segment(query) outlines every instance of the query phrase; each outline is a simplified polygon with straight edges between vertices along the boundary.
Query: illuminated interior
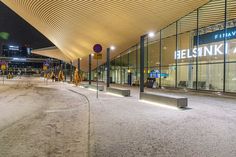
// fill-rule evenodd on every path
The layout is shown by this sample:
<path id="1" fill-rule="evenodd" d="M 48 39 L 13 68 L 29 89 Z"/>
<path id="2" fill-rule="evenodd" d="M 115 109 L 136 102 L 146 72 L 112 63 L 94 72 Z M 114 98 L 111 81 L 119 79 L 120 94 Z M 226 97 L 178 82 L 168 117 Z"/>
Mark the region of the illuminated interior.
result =
<path id="1" fill-rule="evenodd" d="M 236 1 L 232 0 L 212 0 L 212 1 L 181 18 L 175 22 L 155 33 L 155 38 L 146 37 L 145 46 L 145 80 L 149 77 L 156 79 L 157 86 L 162 87 L 181 88 L 188 89 L 227 92 L 236 92 Z M 138 84 L 140 76 L 140 48 L 138 44 L 132 46 L 113 59 L 111 62 L 111 75 L 113 83 L 124 84 L 129 84 L 130 81 L 132 85 Z M 100 81 L 106 81 L 106 75 L 105 64 L 98 68 L 101 70 Z M 94 72 L 94 77 L 96 77 L 95 70 Z"/>

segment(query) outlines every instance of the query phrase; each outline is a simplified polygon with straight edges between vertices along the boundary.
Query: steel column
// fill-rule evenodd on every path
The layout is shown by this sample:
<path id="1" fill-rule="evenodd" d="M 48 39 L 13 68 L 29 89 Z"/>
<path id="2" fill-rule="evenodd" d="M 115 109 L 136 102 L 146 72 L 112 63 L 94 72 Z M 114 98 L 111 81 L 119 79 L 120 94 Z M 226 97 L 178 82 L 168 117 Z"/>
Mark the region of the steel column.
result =
<path id="1" fill-rule="evenodd" d="M 145 50 L 144 43 L 146 35 L 144 35 L 140 37 L 140 92 L 144 92 L 144 52 Z"/>
<path id="2" fill-rule="evenodd" d="M 73 78 L 72 79 L 73 75 L 72 77 L 73 73 L 72 67 L 73 69 L 72 64 L 72 60 L 70 63 L 70 82 L 72 82 Z"/>
<path id="3" fill-rule="evenodd" d="M 110 48 L 107 48 L 107 87 L 110 87 Z"/>
<path id="4" fill-rule="evenodd" d="M 136 74 L 136 81 L 138 78 L 138 44 L 136 44 L 136 50 L 135 54 L 137 55 L 135 55 L 136 59 L 135 57 L 136 61 L 136 71 L 135 76 Z"/>
<path id="5" fill-rule="evenodd" d="M 163 82 L 161 82 L 162 68 L 162 30 L 160 30 L 160 44 L 159 48 L 160 54 L 159 63 L 160 61 L 159 66 L 159 70 L 160 74 L 159 81 L 159 88 L 161 88 L 161 83 Z"/>
<path id="6" fill-rule="evenodd" d="M 179 87 L 178 86 L 178 77 L 177 79 L 178 75 L 178 61 L 177 57 L 178 45 L 178 20 L 176 23 L 176 54 L 175 59 L 176 57 L 175 66 L 175 88 Z"/>
<path id="7" fill-rule="evenodd" d="M 80 66 L 80 58 L 78 58 L 78 74 L 80 74 L 80 69 L 81 71 Z"/>
<path id="8" fill-rule="evenodd" d="M 65 80 L 63 81 L 66 81 L 67 71 L 67 64 L 68 63 L 64 62 L 64 70 Z"/>
<path id="9" fill-rule="evenodd" d="M 226 90 L 226 61 L 227 47 L 226 48 L 227 42 L 227 34 L 226 36 L 227 32 L 227 0 L 225 0 L 225 12 L 224 19 L 225 17 L 224 22 L 224 35 L 225 33 L 224 38 L 224 58 L 223 73 L 223 92 L 227 91 Z"/>
<path id="10" fill-rule="evenodd" d="M 196 64 L 196 86 L 195 88 L 197 91 L 198 87 L 198 63 L 199 49 L 199 7 L 197 10 L 197 46 L 196 44 L 197 49 Z"/>
<path id="11" fill-rule="evenodd" d="M 92 57 L 90 53 L 89 58 L 89 83 L 91 86 L 91 65 Z"/>

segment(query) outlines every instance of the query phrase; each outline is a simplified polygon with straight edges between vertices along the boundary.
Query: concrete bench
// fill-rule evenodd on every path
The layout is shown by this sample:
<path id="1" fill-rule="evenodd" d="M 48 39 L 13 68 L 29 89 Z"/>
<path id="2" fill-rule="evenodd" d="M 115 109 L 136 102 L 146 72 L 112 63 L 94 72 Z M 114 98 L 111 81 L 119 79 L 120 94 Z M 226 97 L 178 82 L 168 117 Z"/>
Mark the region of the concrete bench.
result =
<path id="1" fill-rule="evenodd" d="M 89 88 L 97 90 L 97 85 L 93 84 L 89 85 L 90 84 L 81 84 L 81 86 L 83 86 L 85 88 Z M 98 85 L 98 90 L 100 91 L 104 91 L 104 86 L 102 85 Z"/>
<path id="2" fill-rule="evenodd" d="M 184 97 L 174 96 L 172 95 L 151 93 L 142 92 L 141 94 L 140 92 L 140 100 L 144 100 L 153 102 L 162 104 L 167 105 L 174 106 L 180 108 L 186 108 L 188 105 L 188 99 Z"/>
<path id="3" fill-rule="evenodd" d="M 89 88 L 97 90 L 97 85 L 93 84 L 88 86 L 90 87 Z M 98 90 L 100 91 L 104 91 L 104 86 L 102 85 L 98 85 Z"/>
<path id="4" fill-rule="evenodd" d="M 89 84 L 84 83 L 80 83 L 80 87 L 81 86 L 85 88 L 89 88 Z"/>
<path id="5" fill-rule="evenodd" d="M 120 95 L 127 97 L 130 96 L 130 90 L 126 89 L 118 88 L 108 87 L 106 90 L 107 92 Z"/>

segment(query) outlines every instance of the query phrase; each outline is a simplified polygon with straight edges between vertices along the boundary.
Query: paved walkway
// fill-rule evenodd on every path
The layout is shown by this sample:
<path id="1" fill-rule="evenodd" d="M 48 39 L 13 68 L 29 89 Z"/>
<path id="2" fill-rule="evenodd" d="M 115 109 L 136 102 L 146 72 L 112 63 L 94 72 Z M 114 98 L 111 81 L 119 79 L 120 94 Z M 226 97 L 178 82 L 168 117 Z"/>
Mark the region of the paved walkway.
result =
<path id="1" fill-rule="evenodd" d="M 131 89 L 132 93 L 130 98 L 122 98 L 108 95 L 103 92 L 100 92 L 98 101 L 95 97 L 95 92 L 86 89 L 76 88 L 78 91 L 83 93 L 88 96 L 93 103 L 92 108 L 94 135 L 95 145 L 94 150 L 95 156 L 133 156 L 137 157 L 150 156 L 154 157 L 159 156 L 181 157 L 185 156 L 190 157 L 200 157 L 209 156 L 226 157 L 236 156 L 236 99 L 225 98 L 218 96 L 203 96 L 202 94 L 190 93 L 179 93 L 173 92 L 168 94 L 186 96 L 189 100 L 189 110 L 175 110 L 158 106 L 143 103 L 138 100 L 138 88 L 125 87 Z M 155 92 L 163 92 L 159 90 L 153 90 L 147 89 L 148 91 Z M 111 85 L 115 87 L 120 85 Z"/>
<path id="2" fill-rule="evenodd" d="M 183 93 L 189 100 L 189 110 L 181 110 L 166 108 L 150 104 L 143 103 L 138 100 L 138 88 L 132 88 L 132 96 L 127 98 L 110 95 L 103 92 L 99 92 L 99 99 L 96 98 L 96 92 L 94 91 L 78 87 L 71 84 L 61 83 L 48 83 L 48 85 L 39 80 L 31 80 L 31 82 L 35 82 L 36 86 L 47 90 L 43 90 L 46 95 L 53 96 L 54 103 L 48 103 L 49 106 L 54 105 L 46 110 L 47 112 L 54 110 L 57 114 L 58 108 L 63 109 L 59 106 L 65 104 L 78 106 L 76 111 L 67 113 L 69 119 L 63 118 L 66 112 L 59 112 L 51 122 L 54 123 L 58 120 L 60 124 L 67 124 L 68 120 L 75 123 L 69 123 L 65 128 L 69 128 L 65 133 L 62 129 L 60 139 L 66 139 L 70 133 L 71 126 L 74 126 L 79 136 L 72 134 L 68 137 L 75 136 L 75 139 L 83 139 L 81 143 L 76 145 L 71 144 L 72 152 L 76 148 L 82 151 L 80 155 L 77 151 L 77 156 L 112 157 L 207 157 L 236 157 L 236 99 L 224 98 L 217 96 L 213 97 L 189 93 Z M 44 140 L 54 141 L 57 147 L 50 146 L 57 149 L 49 155 L 54 156 L 70 156 L 63 150 L 56 150 L 64 148 L 66 143 L 61 142 L 61 146 L 57 144 L 57 138 L 49 138 Z M 41 144 L 28 146 L 23 140 L 20 144 L 9 143 L 13 148 L 27 148 L 36 149 Z M 7 132 L 1 131 L 0 142 L 3 146 L 3 140 L 8 135 Z M 41 127 L 49 123 L 45 119 L 41 121 Z M 174 92 L 168 94 L 183 95 L 182 93 L 178 93 Z M 23 153 L 19 156 L 31 156 Z M 69 105 L 65 110 L 71 109 Z M 90 121 L 88 112 L 90 109 Z M 23 137 L 27 137 L 27 131 Z M 85 104 L 88 98 L 89 103 Z M 21 137 L 21 134 L 16 135 Z M 2 95 L 0 89 L 0 96 Z M 0 150 L 4 148 L 0 147 Z M 35 156 L 41 156 L 36 154 Z"/>

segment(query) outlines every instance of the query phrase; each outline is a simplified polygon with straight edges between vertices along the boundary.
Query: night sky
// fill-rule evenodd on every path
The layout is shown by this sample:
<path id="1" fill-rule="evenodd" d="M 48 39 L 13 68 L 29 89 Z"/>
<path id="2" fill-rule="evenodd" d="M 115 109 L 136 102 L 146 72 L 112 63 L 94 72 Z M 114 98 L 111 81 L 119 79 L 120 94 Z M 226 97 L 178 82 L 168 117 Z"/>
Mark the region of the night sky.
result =
<path id="1" fill-rule="evenodd" d="M 3 42 L 3 40 L 0 41 L 1 42 L 0 45 L 3 44 L 23 46 L 26 45 L 30 45 L 28 46 L 34 49 L 47 47 L 52 46 L 54 45 L 45 37 L 33 27 L 4 4 L 0 1 L 0 32 L 8 32 L 10 35 L 8 40 Z"/>

